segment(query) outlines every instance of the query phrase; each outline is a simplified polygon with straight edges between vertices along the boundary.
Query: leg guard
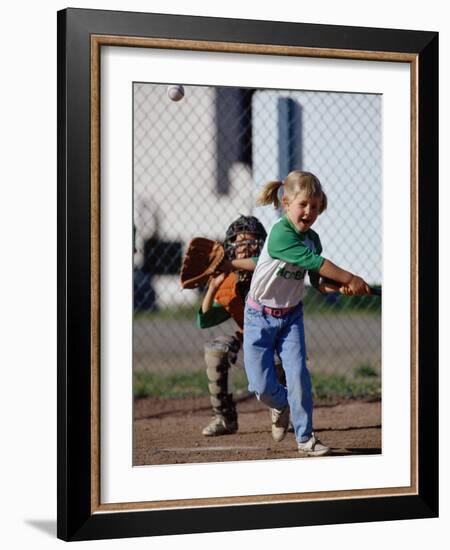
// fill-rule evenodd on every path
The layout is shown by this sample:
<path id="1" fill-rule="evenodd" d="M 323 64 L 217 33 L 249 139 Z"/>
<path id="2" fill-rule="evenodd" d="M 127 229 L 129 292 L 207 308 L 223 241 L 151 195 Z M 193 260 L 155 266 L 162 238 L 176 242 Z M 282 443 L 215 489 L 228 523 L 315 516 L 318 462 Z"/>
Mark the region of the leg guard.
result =
<path id="1" fill-rule="evenodd" d="M 285 372 L 282 366 L 281 360 L 277 354 L 274 355 L 274 360 L 275 368 L 277 376 L 279 383 L 286 387 L 287 383 L 286 382 L 286 377 Z"/>
<path id="2" fill-rule="evenodd" d="M 211 422 L 203 431 L 203 435 L 210 436 L 220 435 L 236 432 L 238 428 L 237 419 L 237 414 L 234 402 L 232 396 L 228 391 L 228 373 L 230 366 L 230 354 L 232 360 L 236 353 L 236 339 L 233 337 L 218 338 L 211 342 L 206 343 L 205 350 L 206 373 L 207 373 L 211 404 L 213 409 L 213 418 Z M 239 341 L 237 344 L 239 350 Z"/>

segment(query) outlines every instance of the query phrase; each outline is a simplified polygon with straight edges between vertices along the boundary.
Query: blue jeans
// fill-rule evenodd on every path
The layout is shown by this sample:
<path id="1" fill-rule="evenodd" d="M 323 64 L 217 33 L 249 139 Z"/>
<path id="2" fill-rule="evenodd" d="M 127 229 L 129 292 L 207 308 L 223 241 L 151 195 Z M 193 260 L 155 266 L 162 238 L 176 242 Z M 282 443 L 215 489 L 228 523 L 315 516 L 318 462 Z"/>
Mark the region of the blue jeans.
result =
<path id="1" fill-rule="evenodd" d="M 311 379 L 306 364 L 306 353 L 302 304 L 294 308 L 285 315 L 276 317 L 254 309 L 246 303 L 244 318 L 244 364 L 249 384 L 249 391 L 255 392 L 258 399 L 272 408 L 283 409 L 289 402 L 292 421 L 297 441 L 302 442 L 306 441 L 312 436 L 312 415 L 313 411 Z M 274 365 L 274 350 L 279 354 L 286 375 L 287 389 L 278 382 Z"/>

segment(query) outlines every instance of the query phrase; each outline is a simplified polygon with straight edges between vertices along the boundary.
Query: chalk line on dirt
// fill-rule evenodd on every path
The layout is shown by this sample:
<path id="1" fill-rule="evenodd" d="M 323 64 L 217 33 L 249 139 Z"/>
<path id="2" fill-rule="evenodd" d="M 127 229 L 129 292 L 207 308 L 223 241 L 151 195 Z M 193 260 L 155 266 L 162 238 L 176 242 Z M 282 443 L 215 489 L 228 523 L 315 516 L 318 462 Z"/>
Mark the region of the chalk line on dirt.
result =
<path id="1" fill-rule="evenodd" d="M 194 452 L 223 451 L 246 450 L 261 450 L 261 446 L 224 446 L 206 447 L 202 447 L 185 447 L 163 448 L 155 449 L 155 451 L 160 452 Z"/>

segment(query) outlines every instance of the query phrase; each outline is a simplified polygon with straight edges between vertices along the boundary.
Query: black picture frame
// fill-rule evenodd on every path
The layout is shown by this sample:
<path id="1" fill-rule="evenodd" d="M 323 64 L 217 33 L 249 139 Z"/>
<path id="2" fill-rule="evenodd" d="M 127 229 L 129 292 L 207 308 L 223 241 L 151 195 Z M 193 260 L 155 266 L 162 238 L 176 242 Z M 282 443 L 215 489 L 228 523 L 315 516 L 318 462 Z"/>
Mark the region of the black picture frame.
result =
<path id="1" fill-rule="evenodd" d="M 436 517 L 438 513 L 438 143 L 438 33 L 432 32 L 154 14 L 78 9 L 58 11 L 58 443 L 58 509 L 57 536 L 66 541 L 269 528 Z M 417 278 L 413 300 L 412 324 L 417 335 L 417 457 L 417 485 L 415 493 L 301 501 L 196 506 L 137 510 L 124 504 L 120 511 L 109 512 L 98 507 L 98 496 L 93 489 L 98 486 L 98 464 L 93 463 L 93 432 L 97 429 L 92 402 L 100 381 L 93 376 L 92 363 L 99 354 L 94 335 L 99 322 L 93 311 L 100 306 L 94 300 L 98 272 L 93 278 L 93 264 L 99 269 L 93 237 L 96 230 L 95 220 L 100 214 L 97 203 L 93 205 L 93 180 L 99 176 L 91 161 L 96 154 L 92 131 L 95 114 L 92 74 L 93 49 L 102 47 L 102 37 L 114 38 L 123 45 L 129 45 L 131 39 L 157 39 L 195 42 L 197 49 L 210 50 L 213 43 L 250 47 L 269 46 L 275 49 L 289 47 L 304 48 L 304 55 L 337 57 L 402 60 L 414 65 L 412 91 L 416 99 L 412 152 L 412 173 L 416 180 L 415 202 L 420 205 L 415 214 L 417 222 L 412 272 Z"/>

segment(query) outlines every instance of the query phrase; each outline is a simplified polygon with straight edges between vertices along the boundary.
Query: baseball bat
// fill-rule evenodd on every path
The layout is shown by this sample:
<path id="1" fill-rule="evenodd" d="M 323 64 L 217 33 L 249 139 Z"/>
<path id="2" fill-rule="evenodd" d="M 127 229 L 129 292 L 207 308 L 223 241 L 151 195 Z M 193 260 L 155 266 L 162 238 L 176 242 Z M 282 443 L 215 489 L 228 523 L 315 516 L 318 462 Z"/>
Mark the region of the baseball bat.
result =
<path id="1" fill-rule="evenodd" d="M 321 278 L 321 282 L 327 284 L 327 285 L 335 288 L 337 293 L 340 289 L 342 285 L 336 281 L 329 279 L 325 278 Z M 369 286 L 370 291 L 370 295 L 382 297 L 382 287 L 380 286 Z"/>

